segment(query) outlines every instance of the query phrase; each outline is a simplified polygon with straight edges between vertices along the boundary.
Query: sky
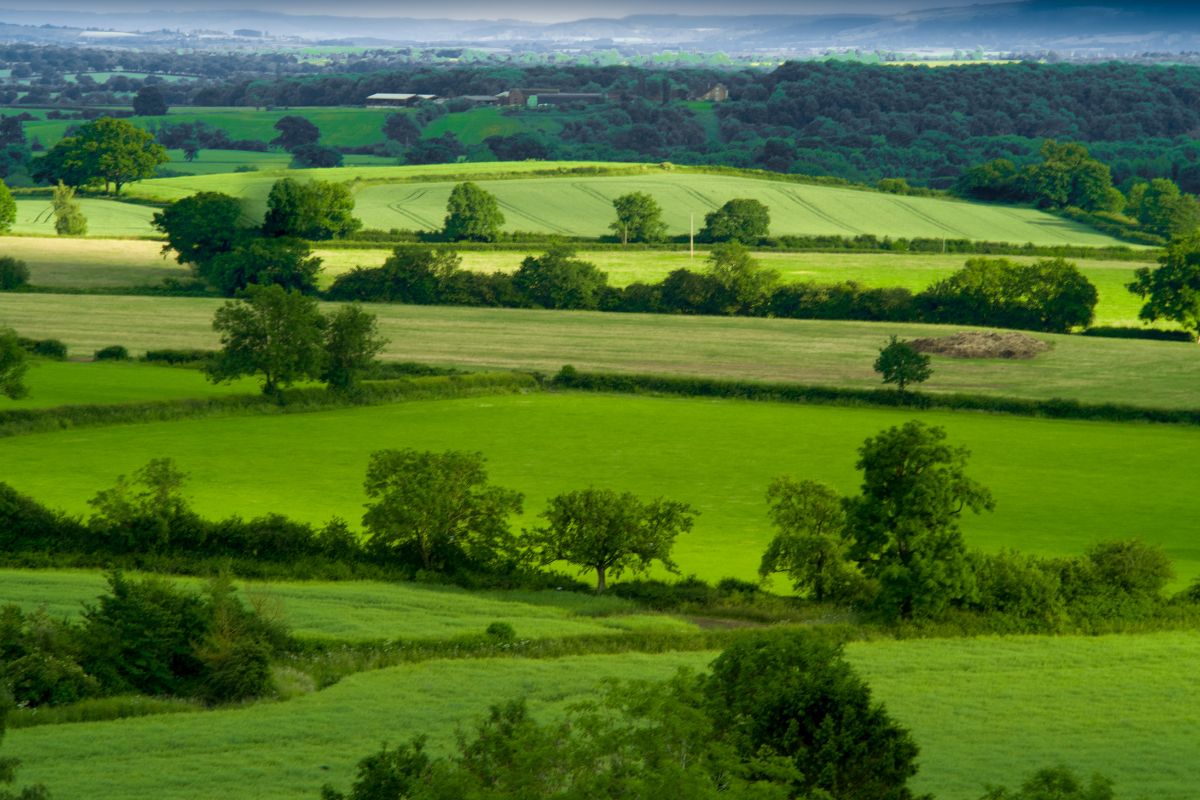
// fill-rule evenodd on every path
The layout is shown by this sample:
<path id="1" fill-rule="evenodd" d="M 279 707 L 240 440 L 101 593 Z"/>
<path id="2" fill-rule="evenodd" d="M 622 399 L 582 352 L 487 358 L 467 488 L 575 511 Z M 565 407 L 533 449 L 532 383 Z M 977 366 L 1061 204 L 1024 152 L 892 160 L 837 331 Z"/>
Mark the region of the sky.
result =
<path id="1" fill-rule="evenodd" d="M 252 10 L 294 14 L 330 14 L 340 16 L 373 16 L 472 19 L 516 19 L 541 22 L 556 22 L 591 17 L 619 17 L 631 14 L 659 13 L 698 14 L 744 14 L 767 13 L 803 14 L 854 13 L 898 13 L 920 9 L 980 4 L 982 0 L 741 0 L 733 5 L 726 0 L 584 0 L 580 3 L 561 0 L 421 0 L 257 0 L 180 0 L 167 5 L 149 0 L 0 0 L 0 9 L 41 10 L 47 9 L 96 12 L 187 11 Z"/>

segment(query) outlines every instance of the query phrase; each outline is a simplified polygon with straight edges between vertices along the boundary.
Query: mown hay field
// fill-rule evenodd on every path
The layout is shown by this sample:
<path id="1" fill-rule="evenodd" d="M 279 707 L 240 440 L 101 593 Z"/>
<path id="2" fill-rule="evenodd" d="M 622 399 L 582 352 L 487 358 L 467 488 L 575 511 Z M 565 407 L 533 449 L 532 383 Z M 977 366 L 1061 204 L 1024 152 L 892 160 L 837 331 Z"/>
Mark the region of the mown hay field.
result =
<path id="1" fill-rule="evenodd" d="M 852 643 L 846 654 L 891 713 L 911 730 L 922 751 L 915 789 L 935 793 L 939 800 L 976 800 L 986 784 L 1018 785 L 1035 768 L 1063 763 L 1086 775 L 1096 771 L 1114 778 L 1118 796 L 1132 800 L 1192 800 L 1195 787 L 1194 766 L 1200 759 L 1200 680 L 1192 666 L 1200 655 L 1200 637 L 1191 632 L 1133 636 L 989 638 Z M 22 759 L 21 779 L 43 782 L 59 796 L 106 800 L 151 796 L 165 800 L 194 800 L 246 794 L 265 800 L 309 800 L 327 781 L 343 789 L 350 783 L 357 761 L 386 742 L 393 746 L 427 732 L 434 753 L 446 752 L 453 744 L 455 730 L 481 719 L 490 704 L 526 695 L 535 714 L 549 718 L 570 703 L 591 698 L 603 679 L 665 679 L 681 666 L 702 672 L 715 653 L 628 654 L 544 660 L 502 659 L 427 662 L 354 675 L 325 690 L 283 702 L 213 712 L 11 730 L 5 740 L 6 754 Z"/>
<path id="2" fill-rule="evenodd" d="M 771 534 L 764 492 L 773 478 L 783 474 L 826 481 L 845 494 L 857 491 L 856 450 L 867 437 L 914 418 L 946 428 L 951 441 L 972 450 L 970 474 L 994 491 L 996 512 L 962 519 L 967 545 L 992 551 L 1007 547 L 1040 554 L 1074 555 L 1100 540 L 1137 537 L 1164 547 L 1177 566 L 1177 589 L 1200 572 L 1200 548 L 1194 536 L 1194 478 L 1184 466 L 1200 446 L 1200 429 L 1179 426 L 1058 421 L 954 412 L 922 413 L 911 411 L 571 393 L 537 393 L 422 402 L 289 415 L 222 417 L 66 430 L 0 439 L 0 462 L 9 465 L 4 480 L 18 490 L 71 513 L 88 513 L 87 500 L 153 458 L 171 456 L 191 477 L 186 491 L 204 516 L 256 516 L 274 512 L 317 523 L 338 515 L 357 526 L 366 498 L 361 487 L 370 453 L 381 448 L 481 451 L 488 460 L 488 472 L 496 483 L 525 493 L 525 514 L 514 527 L 535 525 L 548 497 L 590 485 L 682 500 L 700 511 L 693 533 L 680 537 L 674 554 L 683 572 L 714 580 L 729 576 L 752 580 Z"/>
<path id="3" fill-rule="evenodd" d="M 557 371 L 564 363 L 587 369 L 862 387 L 880 386 L 872 365 L 881 346 L 892 333 L 902 338 L 947 335 L 963 328 L 956 326 L 845 322 L 389 305 L 371 305 L 389 342 L 384 358 L 465 367 Z M 1032 398 L 1060 398 L 1172 408 L 1195 408 L 1200 365 L 1195 346 L 1184 343 L 1036 334 L 1053 345 L 1049 351 L 1031 360 L 934 358 L 934 376 L 923 388 L 929 391 L 960 391 Z M 89 356 L 97 348 L 121 343 L 134 352 L 165 347 L 216 347 L 219 341 L 210 324 L 219 299 L 31 294 L 0 294 L 0 324 L 36 338 L 57 337 L 69 344 L 72 355 Z"/>

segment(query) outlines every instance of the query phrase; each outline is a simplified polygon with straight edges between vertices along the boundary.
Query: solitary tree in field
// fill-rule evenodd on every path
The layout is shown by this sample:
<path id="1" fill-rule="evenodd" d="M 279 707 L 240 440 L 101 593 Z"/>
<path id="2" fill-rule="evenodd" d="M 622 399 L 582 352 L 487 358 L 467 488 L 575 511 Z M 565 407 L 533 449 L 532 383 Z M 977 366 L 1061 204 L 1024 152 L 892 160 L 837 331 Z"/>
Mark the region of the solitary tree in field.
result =
<path id="1" fill-rule="evenodd" d="M 440 453 L 389 449 L 371 453 L 364 488 L 370 501 L 362 522 L 369 535 L 367 546 L 376 553 L 413 557 L 427 570 L 444 568 L 465 557 L 477 564 L 487 565 L 509 556 L 511 537 L 508 525 L 509 515 L 522 513 L 522 494 L 489 484 L 482 454 L 457 451 Z"/>
<path id="2" fill-rule="evenodd" d="M 863 474 L 861 494 L 847 503 L 847 522 L 855 538 L 849 553 L 866 576 L 879 582 L 878 608 L 886 614 L 906 618 L 939 612 L 949 604 L 968 596 L 974 583 L 957 521 L 966 509 L 978 513 L 995 507 L 990 490 L 965 475 L 969 450 L 945 444 L 945 430 L 913 421 L 868 438 L 860 448 L 856 466 Z"/>
<path id="3" fill-rule="evenodd" d="M 455 185 L 451 193 L 447 205 L 447 213 L 444 223 L 444 237 L 451 241 L 481 241 L 485 242 L 497 240 L 505 220 L 495 196 L 470 181 Z"/>
<path id="4" fill-rule="evenodd" d="M 894 334 L 886 345 L 880 350 L 879 355 L 874 363 L 874 370 L 882 375 L 884 384 L 896 384 L 899 392 L 904 392 L 907 385 L 911 383 L 922 383 L 932 375 L 929 356 L 918 351 L 908 343 L 898 340 Z"/>
<path id="5" fill-rule="evenodd" d="M 0 328 L 0 394 L 12 399 L 21 399 L 29 393 L 23 382 L 23 378 L 28 368 L 25 350 L 21 347 L 16 333 L 9 329 Z"/>
<path id="6" fill-rule="evenodd" d="M 725 242 L 732 241 L 747 245 L 754 245 L 761 239 L 769 235 L 770 220 L 769 209 L 762 203 L 753 199 L 740 198 L 728 201 L 718 210 L 708 213 L 705 217 L 705 224 L 699 234 L 701 241 L 716 242 Z"/>
<path id="7" fill-rule="evenodd" d="M 1154 269 L 1142 268 L 1135 271 L 1135 280 L 1127 285 L 1128 289 L 1146 301 L 1139 313 L 1139 317 L 1146 321 L 1166 319 L 1176 322 L 1194 334 L 1200 335 L 1200 234 L 1174 240 L 1160 259 L 1160 266 Z"/>
<path id="8" fill-rule="evenodd" d="M 319 128 L 305 117 L 294 115 L 288 115 L 279 119 L 273 127 L 280 132 L 278 136 L 269 143 L 277 145 L 289 152 L 303 146 L 316 144 L 320 137 Z"/>
<path id="9" fill-rule="evenodd" d="M 616 236 L 621 238 L 622 243 L 636 242 L 641 243 L 650 243 L 662 241 L 666 236 L 666 226 L 662 219 L 662 209 L 651 195 L 641 192 L 633 192 L 618 197 L 612 202 L 618 218 L 609 226 Z"/>
<path id="10" fill-rule="evenodd" d="M 355 201 L 348 188 L 340 183 L 321 181 L 302 182 L 291 178 L 283 178 L 274 183 L 267 199 L 267 209 L 263 224 L 263 233 L 268 236 L 288 236 L 311 240 L 322 240 L 345 237 L 361 228 L 361 222 L 353 216 Z"/>
<path id="11" fill-rule="evenodd" d="M 697 512 L 686 504 L 661 498 L 644 502 L 632 494 L 591 488 L 561 494 L 551 499 L 542 515 L 548 523 L 543 527 L 526 533 L 525 547 L 531 558 L 544 565 L 561 560 L 596 574 L 596 592 L 604 592 L 610 577 L 617 578 L 627 569 L 641 574 L 656 560 L 672 573 L 678 571 L 670 554 L 677 536 L 691 530 Z"/>
<path id="12" fill-rule="evenodd" d="M 58 235 L 81 236 L 87 234 L 87 221 L 78 202 L 75 198 L 75 189 L 67 186 L 61 181 L 53 188 L 52 201 L 52 207 L 55 220 L 55 228 Z"/>
<path id="13" fill-rule="evenodd" d="M 36 177 L 77 187 L 102 182 L 107 190 L 119 195 L 124 184 L 153 176 L 158 166 L 169 161 L 165 148 L 156 142 L 152 134 L 126 121 L 107 117 L 102 117 L 80 126 L 77 134 L 63 139 L 51 149 L 35 168 Z"/>
<path id="14" fill-rule="evenodd" d="M 230 381 L 241 376 L 258 374 L 263 377 L 262 393 L 273 395 L 296 381 L 317 378 L 320 374 L 324 359 L 323 336 L 324 320 L 317 307 L 316 301 L 296 291 L 289 291 L 278 285 L 250 285 L 241 299 L 227 302 L 215 313 L 213 327 L 220 335 L 222 348 L 206 369 L 209 379 L 215 382 Z"/>

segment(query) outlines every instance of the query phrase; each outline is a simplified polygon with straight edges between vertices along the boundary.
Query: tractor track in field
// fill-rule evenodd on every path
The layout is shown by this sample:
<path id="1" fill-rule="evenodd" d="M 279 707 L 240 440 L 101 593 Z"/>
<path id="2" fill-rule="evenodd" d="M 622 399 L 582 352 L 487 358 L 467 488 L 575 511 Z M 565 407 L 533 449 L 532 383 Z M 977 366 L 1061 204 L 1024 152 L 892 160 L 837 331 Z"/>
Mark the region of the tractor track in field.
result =
<path id="1" fill-rule="evenodd" d="M 844 222 L 821 209 L 813 203 L 805 199 L 793 190 L 775 189 L 778 193 L 823 220 L 850 233 L 861 234 L 867 233 L 864 230 Z"/>

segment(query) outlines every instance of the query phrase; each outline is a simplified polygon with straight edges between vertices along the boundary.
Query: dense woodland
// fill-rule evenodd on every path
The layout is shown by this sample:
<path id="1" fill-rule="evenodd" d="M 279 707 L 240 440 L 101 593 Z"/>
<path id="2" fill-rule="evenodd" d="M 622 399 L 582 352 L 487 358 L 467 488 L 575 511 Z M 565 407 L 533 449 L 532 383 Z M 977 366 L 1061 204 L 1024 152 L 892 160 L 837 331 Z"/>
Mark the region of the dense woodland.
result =
<path id="1" fill-rule="evenodd" d="M 11 106 L 58 106 L 75 111 L 130 104 L 136 92 L 152 85 L 169 106 L 299 107 L 355 105 L 373 92 L 420 92 L 451 99 L 446 108 L 461 110 L 454 97 L 497 93 L 520 85 L 609 94 L 607 102 L 555 109 L 558 121 L 566 120 L 560 137 L 538 132 L 547 112 L 522 108 L 506 111 L 529 122 L 530 137 L 508 149 L 507 157 L 655 160 L 757 167 L 784 172 L 830 175 L 865 183 L 902 175 L 914 184 L 948 189 L 967 167 L 1001 157 L 1022 165 L 1035 161 L 1045 138 L 1080 142 L 1111 168 L 1115 184 L 1125 192 L 1135 179 L 1170 178 L 1190 193 L 1200 189 L 1200 150 L 1192 136 L 1200 127 L 1200 73 L 1195 68 L 1121 64 L 1078 65 L 1026 63 L 928 67 L 876 66 L 842 62 L 791 62 L 772 70 L 692 68 L 667 71 L 625 66 L 527 65 L 504 63 L 400 63 L 384 54 L 320 63 L 290 54 L 209 53 L 178 55 L 10 46 L 0 49 L 0 60 L 12 71 L 0 99 Z M 729 102 L 700 106 L 689 102 L 720 81 L 730 89 Z M 103 73 L 117 68 L 181 76 L 184 80 Z"/>

